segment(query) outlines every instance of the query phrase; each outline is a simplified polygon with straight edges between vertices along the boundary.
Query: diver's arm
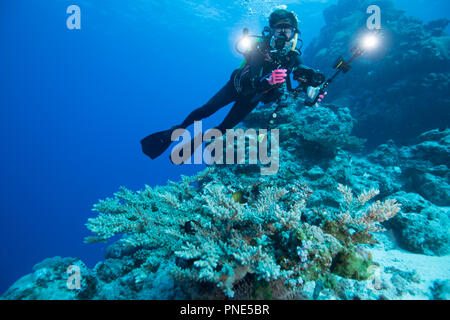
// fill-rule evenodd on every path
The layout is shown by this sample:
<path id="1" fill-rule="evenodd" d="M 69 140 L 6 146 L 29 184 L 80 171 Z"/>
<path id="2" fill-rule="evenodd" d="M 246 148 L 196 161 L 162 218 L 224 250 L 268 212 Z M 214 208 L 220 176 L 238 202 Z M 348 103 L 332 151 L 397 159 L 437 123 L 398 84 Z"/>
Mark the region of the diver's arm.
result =
<path id="1" fill-rule="evenodd" d="M 264 67 L 265 57 L 262 52 L 258 51 L 260 50 L 255 50 L 251 56 L 250 55 L 248 61 L 249 67 L 249 71 L 248 82 L 252 89 L 257 89 L 261 87 L 261 78 L 263 75 L 263 71 Z"/>
<path id="2" fill-rule="evenodd" d="M 264 91 L 270 89 L 272 86 L 266 78 L 267 71 L 265 67 L 265 57 L 262 53 L 253 51 L 251 55 L 246 56 L 246 65 L 237 72 L 235 77 L 238 77 L 238 81 L 234 81 L 238 83 L 242 93 L 246 94 L 251 94 Z"/>

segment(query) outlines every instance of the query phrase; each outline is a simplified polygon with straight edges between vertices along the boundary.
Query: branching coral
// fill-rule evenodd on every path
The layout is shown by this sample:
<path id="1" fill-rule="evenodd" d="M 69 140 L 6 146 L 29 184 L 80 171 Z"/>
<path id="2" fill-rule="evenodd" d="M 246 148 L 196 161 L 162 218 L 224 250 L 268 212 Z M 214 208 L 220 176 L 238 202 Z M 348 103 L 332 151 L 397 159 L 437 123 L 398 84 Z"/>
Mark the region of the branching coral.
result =
<path id="1" fill-rule="evenodd" d="M 254 288 L 279 287 L 280 282 L 285 284 L 283 296 L 289 295 L 308 281 L 328 278 L 334 256 L 343 251 L 343 245 L 355 244 L 339 237 L 338 233 L 302 222 L 301 219 L 311 192 L 307 185 L 297 182 L 282 187 L 261 182 L 244 187 L 238 182 L 229 185 L 211 178 L 212 170 L 209 175 L 202 173 L 195 177 L 185 178 L 179 183 L 170 183 L 167 187 L 146 188 L 135 193 L 123 187 L 114 197 L 99 202 L 94 208 L 100 215 L 88 220 L 87 226 L 99 240 L 106 240 L 118 234 L 123 234 L 123 241 L 139 249 L 140 268 L 134 270 L 135 282 L 141 282 L 161 260 L 172 261 L 170 273 L 182 282 L 199 285 L 213 285 L 229 297 L 234 297 L 236 288 L 246 286 L 254 279 Z M 380 230 L 378 224 L 398 212 L 399 206 L 393 199 L 368 205 L 369 201 L 379 193 L 373 189 L 354 197 L 350 188 L 339 185 L 339 190 L 344 197 L 343 212 L 339 220 L 331 221 L 351 236 L 350 228 L 354 228 L 363 233 Z"/>
<path id="2" fill-rule="evenodd" d="M 101 239 L 107 239 L 118 234 L 124 234 L 125 240 L 132 245 L 146 248 L 149 256 L 156 254 L 160 257 L 162 252 L 168 257 L 175 256 L 176 260 L 172 267 L 172 274 L 181 279 L 213 283 L 229 297 L 233 297 L 233 286 L 249 274 L 254 274 L 258 280 L 268 282 L 279 279 L 283 279 L 292 283 L 297 283 L 298 274 L 286 265 L 280 265 L 281 256 L 298 258 L 289 246 L 279 246 L 278 237 L 293 239 L 301 223 L 301 214 L 310 193 L 305 186 L 300 183 L 281 188 L 275 186 L 263 188 L 246 203 L 237 202 L 233 197 L 231 188 L 217 182 L 210 182 L 200 187 L 191 186 L 196 182 L 203 183 L 203 177 L 199 176 L 196 181 L 186 179 L 180 184 L 173 184 L 168 187 L 151 189 L 147 187 L 142 191 L 134 193 L 127 189 L 123 188 L 111 198 L 99 202 L 94 208 L 100 215 L 88 220 L 87 227 Z M 144 262 L 142 270 L 147 266 Z"/>
<path id="3" fill-rule="evenodd" d="M 379 190 L 373 188 L 369 190 L 365 190 L 358 195 L 355 200 L 351 188 L 339 184 L 337 189 L 341 194 L 344 200 L 341 212 L 341 219 L 340 223 L 353 226 L 359 231 L 368 232 L 379 232 L 385 229 L 381 227 L 380 223 L 393 218 L 400 210 L 401 205 L 394 199 L 388 199 L 383 202 L 378 201 L 368 206 L 366 204 L 380 193 Z"/>
<path id="4" fill-rule="evenodd" d="M 373 188 L 369 190 L 365 190 L 355 197 L 350 187 L 339 184 L 337 188 L 342 197 L 341 209 L 337 220 L 329 220 L 325 222 L 324 228 L 328 233 L 332 234 L 342 242 L 365 243 L 373 243 L 374 240 L 370 233 L 385 231 L 381 223 L 394 217 L 400 210 L 401 205 L 394 199 L 387 199 L 383 202 L 378 200 L 373 204 L 368 203 L 379 194 L 379 190 Z"/>

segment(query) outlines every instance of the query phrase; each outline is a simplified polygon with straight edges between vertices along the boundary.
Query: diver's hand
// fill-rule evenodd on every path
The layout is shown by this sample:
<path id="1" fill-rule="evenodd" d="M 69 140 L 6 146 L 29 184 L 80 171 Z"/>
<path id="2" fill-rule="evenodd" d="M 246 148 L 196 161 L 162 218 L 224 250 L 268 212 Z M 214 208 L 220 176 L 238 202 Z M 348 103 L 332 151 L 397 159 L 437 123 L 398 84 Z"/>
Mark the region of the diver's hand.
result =
<path id="1" fill-rule="evenodd" d="M 287 70 L 285 69 L 275 69 L 277 70 L 273 70 L 272 73 L 268 79 L 267 77 L 267 81 L 272 85 L 280 84 L 285 82 L 286 80 L 287 74 Z"/>
<path id="2" fill-rule="evenodd" d="M 321 102 L 323 98 L 327 95 L 327 92 L 323 93 L 325 94 L 320 94 L 321 87 L 308 87 L 307 90 L 307 97 L 312 101 L 314 101 L 316 98 L 318 94 L 319 96 L 318 102 Z M 314 107 L 318 107 L 318 103 L 317 102 L 314 106 Z"/>

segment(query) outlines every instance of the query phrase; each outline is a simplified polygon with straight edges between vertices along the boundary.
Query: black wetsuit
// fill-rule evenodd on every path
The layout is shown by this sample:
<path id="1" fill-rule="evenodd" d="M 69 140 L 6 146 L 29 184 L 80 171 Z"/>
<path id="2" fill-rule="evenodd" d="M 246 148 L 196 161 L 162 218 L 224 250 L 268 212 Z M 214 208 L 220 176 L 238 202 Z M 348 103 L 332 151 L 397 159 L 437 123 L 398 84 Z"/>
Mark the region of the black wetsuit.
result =
<path id="1" fill-rule="evenodd" d="M 291 51 L 286 55 L 277 57 L 272 53 L 270 57 L 267 41 L 258 44 L 258 50 L 251 51 L 246 57 L 246 65 L 234 71 L 226 85 L 209 100 L 206 104 L 190 113 L 183 123 L 168 130 L 153 134 L 141 140 L 143 152 L 153 159 L 162 154 L 171 145 L 171 135 L 176 128 L 186 128 L 195 122 L 210 116 L 223 107 L 234 101 L 234 104 L 227 116 L 216 128 L 225 135 L 227 129 L 232 129 L 239 123 L 261 102 L 267 103 L 278 99 L 283 93 L 284 89 L 282 85 L 271 85 L 266 79 L 276 69 L 287 69 L 288 76 L 286 80 L 289 89 L 290 83 L 290 74 L 293 74 L 293 78 L 303 84 L 304 90 L 309 86 L 317 86 L 325 80 L 324 76 L 320 73 L 303 65 L 300 58 L 300 54 L 296 51 Z M 191 150 L 194 150 L 195 143 L 193 138 L 191 142 Z"/>
<path id="2" fill-rule="evenodd" d="M 247 62 L 245 66 L 234 71 L 226 85 L 209 100 L 206 104 L 190 113 L 188 117 L 184 120 L 180 127 L 185 128 L 197 121 L 208 117 L 232 102 L 235 102 L 229 113 L 222 122 L 215 128 L 224 133 L 227 129 L 231 129 L 239 123 L 262 101 L 266 103 L 277 100 L 281 96 L 282 92 L 279 86 L 273 86 L 265 79 L 276 69 L 287 69 L 288 78 L 292 72 L 294 80 L 301 81 L 305 89 L 309 86 L 318 86 L 325 80 L 322 74 L 314 70 L 303 65 L 298 52 L 293 50 L 286 55 L 273 60 L 269 54 L 261 50 L 256 50 L 254 53 L 246 57 Z"/>

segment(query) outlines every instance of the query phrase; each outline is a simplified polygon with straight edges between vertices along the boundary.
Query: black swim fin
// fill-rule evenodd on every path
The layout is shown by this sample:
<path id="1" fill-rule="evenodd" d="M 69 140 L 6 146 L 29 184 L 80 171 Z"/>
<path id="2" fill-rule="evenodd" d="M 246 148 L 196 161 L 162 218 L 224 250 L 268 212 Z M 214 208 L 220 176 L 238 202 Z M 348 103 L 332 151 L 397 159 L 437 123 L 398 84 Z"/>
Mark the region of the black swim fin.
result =
<path id="1" fill-rule="evenodd" d="M 148 136 L 141 140 L 141 144 L 143 153 L 150 157 L 151 159 L 155 159 L 158 157 L 168 149 L 172 142 L 171 139 L 171 135 L 174 129 L 174 128 L 168 130 L 155 133 Z"/>

